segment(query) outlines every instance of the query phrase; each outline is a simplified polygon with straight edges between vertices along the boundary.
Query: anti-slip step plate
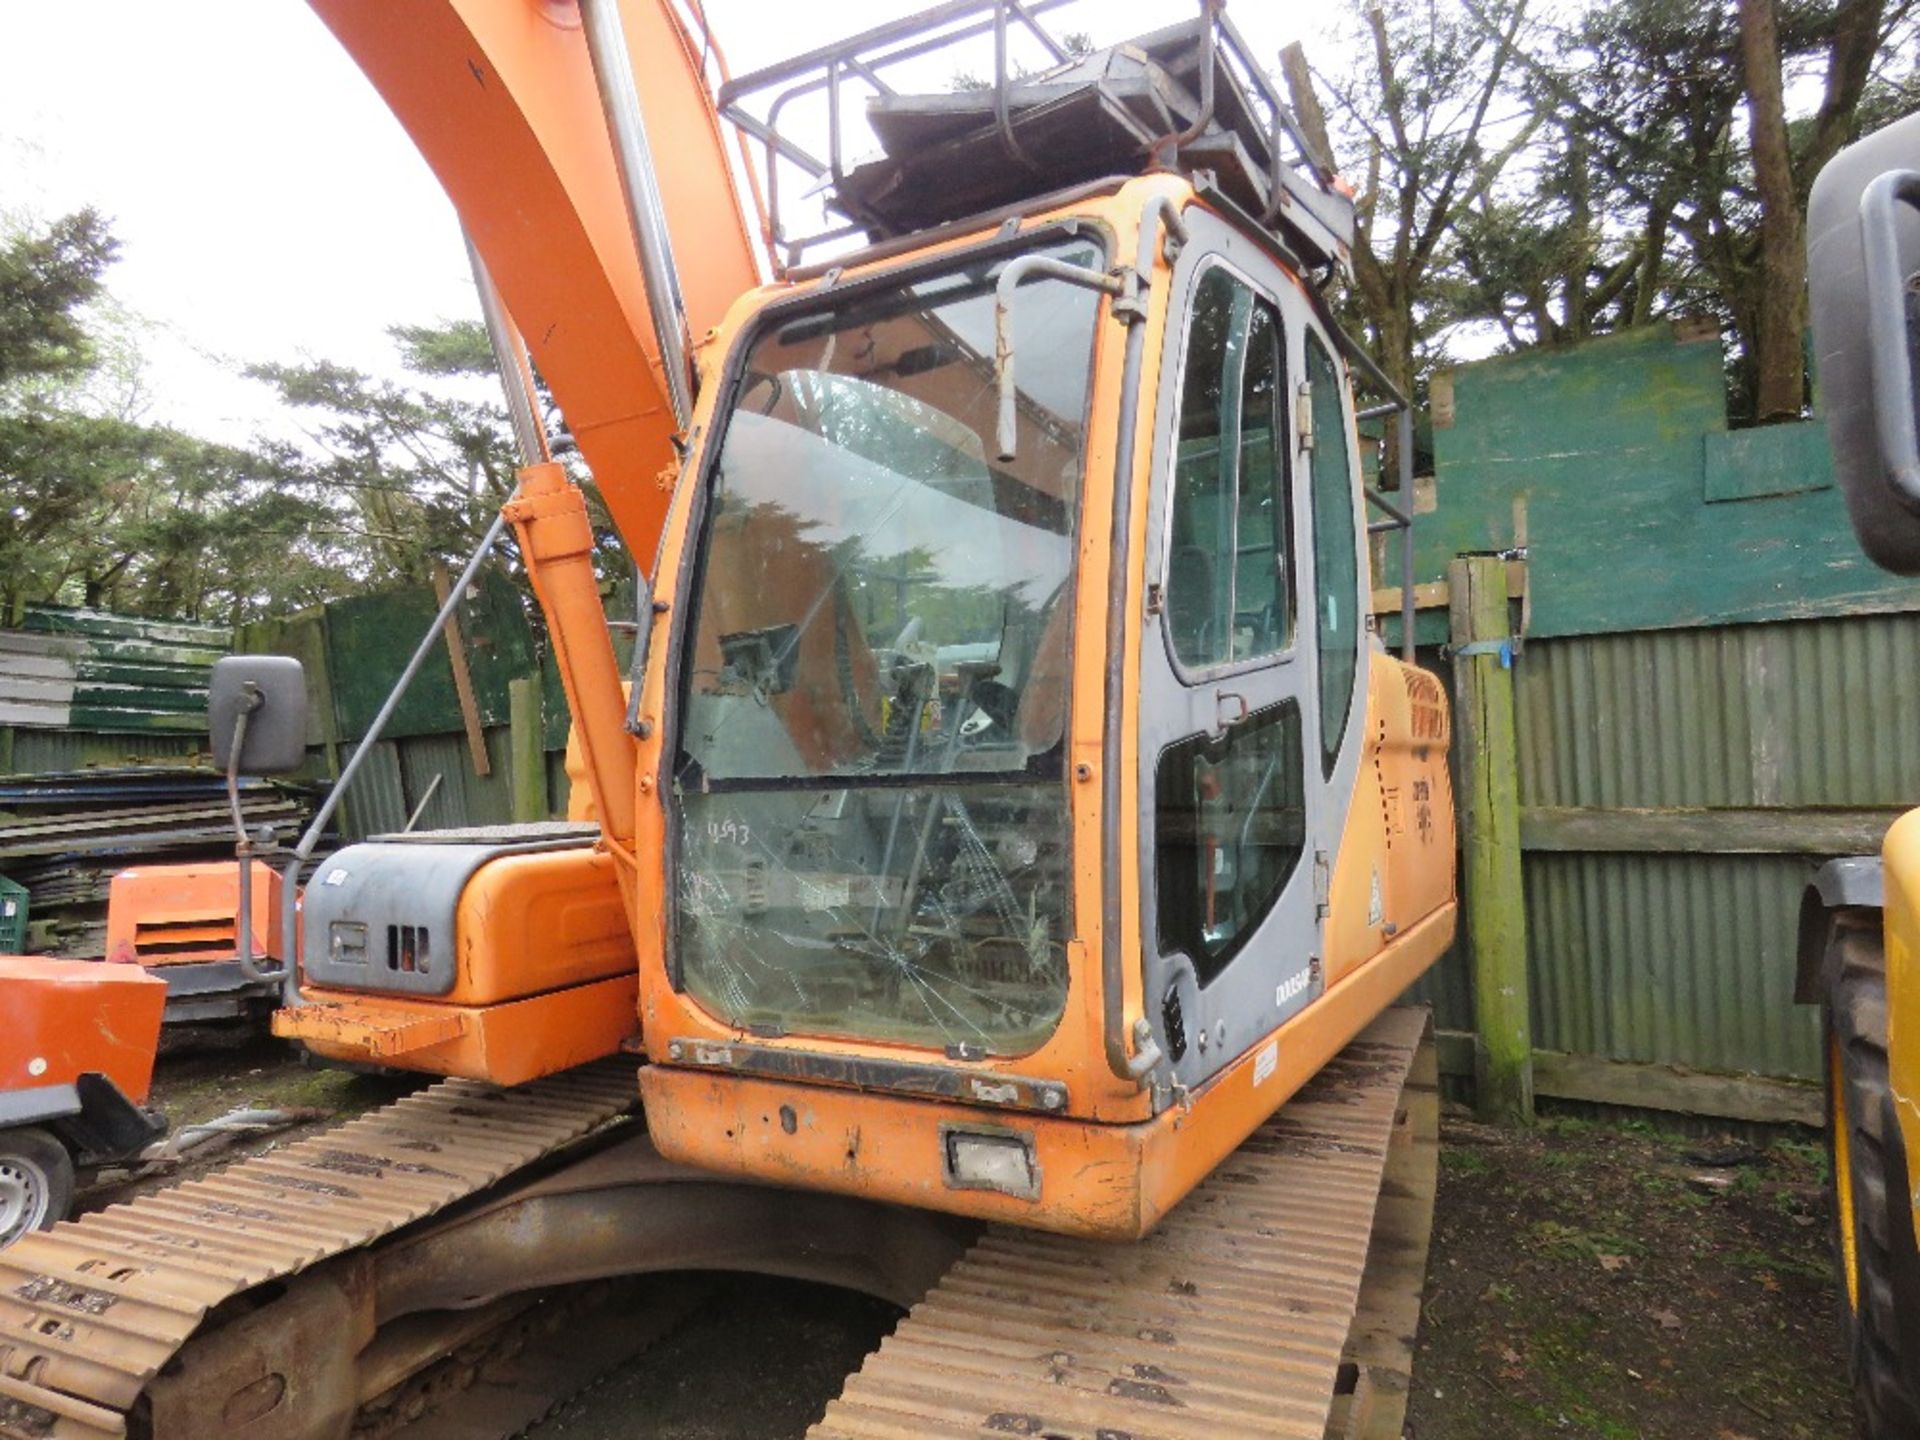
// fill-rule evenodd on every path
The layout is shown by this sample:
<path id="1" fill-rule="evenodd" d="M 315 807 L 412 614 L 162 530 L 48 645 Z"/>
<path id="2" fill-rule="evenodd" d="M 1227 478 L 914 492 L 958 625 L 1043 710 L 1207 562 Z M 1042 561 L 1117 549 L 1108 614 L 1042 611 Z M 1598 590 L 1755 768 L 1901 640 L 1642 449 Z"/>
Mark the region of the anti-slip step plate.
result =
<path id="1" fill-rule="evenodd" d="M 1426 1024 L 1425 1010 L 1392 1010 L 1381 1017 L 1240 1147 L 1145 1240 L 1128 1245 L 1085 1241 L 1008 1228 L 992 1229 L 928 1294 L 851 1379 L 809 1434 L 812 1440 L 932 1440 L 936 1437 L 1059 1437 L 1063 1440 L 1322 1440 L 1365 1269 L 1374 1214 L 1405 1083 Z"/>

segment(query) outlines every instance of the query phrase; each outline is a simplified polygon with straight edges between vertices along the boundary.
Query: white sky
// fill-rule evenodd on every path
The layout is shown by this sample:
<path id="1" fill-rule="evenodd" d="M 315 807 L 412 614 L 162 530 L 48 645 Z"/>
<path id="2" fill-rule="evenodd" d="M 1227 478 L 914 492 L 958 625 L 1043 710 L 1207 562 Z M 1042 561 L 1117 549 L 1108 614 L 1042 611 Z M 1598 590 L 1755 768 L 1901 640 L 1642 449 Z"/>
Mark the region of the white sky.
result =
<path id="1" fill-rule="evenodd" d="M 145 323 L 147 417 L 231 441 L 292 428 L 266 389 L 234 373 L 246 361 L 324 357 L 385 374 L 396 369 L 385 327 L 478 314 L 456 219 L 432 175 L 352 61 L 300 0 L 90 0 L 83 4 L 0 0 L 0 213 L 47 219 L 90 203 L 112 218 L 123 252 L 107 278 L 112 295 Z M 922 7 L 923 0 L 706 0 L 708 16 L 736 74 Z M 1055 34 L 1080 28 L 1102 44 L 1188 17 L 1188 0 L 1085 0 L 1048 18 Z M 1230 11 L 1260 61 L 1273 66 L 1280 46 L 1305 31 L 1311 55 L 1325 51 L 1316 31 L 1336 7 L 1283 6 L 1272 0 L 1244 0 Z"/>

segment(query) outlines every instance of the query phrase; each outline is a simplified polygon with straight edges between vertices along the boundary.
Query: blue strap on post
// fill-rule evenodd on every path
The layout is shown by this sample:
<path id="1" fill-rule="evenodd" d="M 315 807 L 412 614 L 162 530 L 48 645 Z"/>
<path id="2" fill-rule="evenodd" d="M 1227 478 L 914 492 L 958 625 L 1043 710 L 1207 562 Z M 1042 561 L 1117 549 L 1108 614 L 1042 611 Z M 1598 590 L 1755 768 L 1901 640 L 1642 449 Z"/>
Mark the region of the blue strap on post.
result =
<path id="1" fill-rule="evenodd" d="M 1498 655 L 1502 669 L 1511 669 L 1514 661 L 1513 643 L 1510 638 L 1473 641 L 1453 648 L 1450 653 L 1455 656 L 1468 657 L 1479 655 Z"/>

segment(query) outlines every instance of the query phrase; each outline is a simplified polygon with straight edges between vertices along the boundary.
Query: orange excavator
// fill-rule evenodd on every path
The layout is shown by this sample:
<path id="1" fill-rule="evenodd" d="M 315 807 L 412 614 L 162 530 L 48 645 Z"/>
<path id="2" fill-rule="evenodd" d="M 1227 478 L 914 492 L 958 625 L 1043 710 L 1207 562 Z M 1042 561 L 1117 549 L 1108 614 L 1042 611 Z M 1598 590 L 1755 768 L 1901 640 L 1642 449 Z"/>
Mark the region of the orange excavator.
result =
<path id="1" fill-rule="evenodd" d="M 1275 1435 L 1368 1434 L 1354 1349 L 1376 1201 L 1432 1083 L 1422 1013 L 1389 1007 L 1452 941 L 1455 913 L 1448 705 L 1437 682 L 1383 646 L 1370 615 L 1369 535 L 1399 531 L 1403 583 L 1411 560 L 1408 409 L 1328 306 L 1355 237 L 1350 194 L 1309 146 L 1217 0 L 1123 46 L 1075 50 L 1047 27 L 1061 0 L 955 0 L 746 76 L 728 77 L 700 12 L 662 0 L 313 0 L 430 162 L 464 222 L 525 468 L 468 576 L 509 526 L 542 609 L 573 720 L 569 822 L 373 838 L 322 859 L 284 924 L 280 1033 L 327 1057 L 451 1077 L 391 1107 L 207 1179 L 28 1238 L 0 1259 L 0 1435 L 335 1436 L 441 1352 L 420 1336 L 540 1286 L 653 1269 L 736 1268 L 829 1281 L 890 1298 L 910 1315 L 827 1411 L 819 1435 Z M 618 667 L 601 598 L 584 479 L 647 572 L 632 668 Z M 236 754 L 298 712 L 282 665 L 236 666 L 214 708 Z M 1398 418 L 1398 492 L 1366 484 L 1360 425 Z M 908 85 L 971 44 L 992 56 L 984 84 L 930 95 Z M 557 398 L 588 475 L 555 456 L 533 401 L 532 366 Z M 285 857 L 288 896 L 329 810 Z"/>

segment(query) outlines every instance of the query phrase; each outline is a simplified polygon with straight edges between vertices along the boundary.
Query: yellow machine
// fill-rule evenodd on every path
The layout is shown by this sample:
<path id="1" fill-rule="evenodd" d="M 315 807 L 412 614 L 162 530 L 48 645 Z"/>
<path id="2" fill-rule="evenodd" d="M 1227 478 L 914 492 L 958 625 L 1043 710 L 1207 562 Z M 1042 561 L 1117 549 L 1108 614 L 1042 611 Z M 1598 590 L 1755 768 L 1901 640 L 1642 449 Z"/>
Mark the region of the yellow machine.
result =
<path id="1" fill-rule="evenodd" d="M 274 1028 L 324 1055 L 513 1086 L 486 1122 L 590 1113 L 591 1122 L 464 1174 L 455 1142 L 400 1159 L 423 1134 L 400 1110 L 353 1145 L 346 1211 L 410 1194 L 432 1214 L 599 1126 L 639 1089 L 649 1176 L 678 1175 L 680 1195 L 763 1197 L 908 1246 L 854 1245 L 866 1266 L 937 1254 L 882 1292 L 918 1298 L 951 1258 L 952 1217 L 1128 1242 L 1194 1215 L 1220 1265 L 1258 1254 L 1261 1345 L 1331 1348 L 1295 1377 L 1309 1395 L 1285 1426 L 1216 1433 L 1321 1433 L 1418 1022 L 1371 1035 L 1230 1169 L 1241 1184 L 1175 1207 L 1384 1012 L 1451 942 L 1455 915 L 1448 705 L 1435 679 L 1384 650 L 1371 620 L 1368 533 L 1408 527 L 1411 513 L 1366 484 L 1359 424 L 1400 415 L 1401 499 L 1411 497 L 1407 405 L 1335 323 L 1325 289 L 1349 264 L 1353 207 L 1218 7 L 1124 46 L 1075 57 L 1011 0 L 960 0 L 735 81 L 705 70 L 715 50 L 667 0 L 314 0 L 433 164 L 467 226 L 526 466 L 506 509 L 567 690 L 585 824 L 376 838 L 321 861 L 300 903 L 299 968 Z M 336 1435 L 389 1303 L 387 1281 L 329 1276 L 430 1270 L 363 1236 L 326 1242 L 331 1267 L 145 1386 L 82 1381 L 126 1348 L 77 1342 L 36 1373 L 32 1404 L 146 1405 L 155 1437 L 185 1435 L 216 1404 L 232 1436 Z M 659 1189 L 636 1219 L 626 1192 L 496 1254 L 469 1237 L 453 1273 L 409 1293 L 413 1309 L 669 1260 L 623 1251 L 679 1213 Z M 521 337 L 560 402 L 605 505 L 651 574 L 632 673 L 615 666 L 582 490 L 536 426 Z M 903 95 L 883 77 L 946 43 L 994 37 L 993 82 L 959 94 Z M 312 1174 L 226 1195 L 268 1249 Z M 726 130 L 752 138 L 743 166 L 766 186 L 772 282 L 762 284 Z M 1099 1405 L 1172 1404 L 1160 1361 L 1112 1359 Z M 843 154 L 838 105 L 857 84 L 884 154 L 856 166 Z M 828 188 L 825 227 L 800 234 L 778 204 L 796 169 Z M 805 1274 L 820 1240 L 770 1254 L 760 1210 L 752 1265 Z M 1119 1433 L 1091 1398 L 1069 1432 L 1024 1409 L 1016 1433 Z M 1008 63 L 1010 30 L 1051 51 L 1053 68 L 1020 78 Z M 1278 1413 L 1211 1362 L 1232 1414 Z M 788 106 L 827 103 L 826 155 Z M 463 1085 L 433 1114 L 471 1121 L 481 1090 Z M 276 1357 L 309 1344 L 318 1379 Z"/>
<path id="2" fill-rule="evenodd" d="M 1798 1000 L 1823 1005 L 1827 1054 L 1827 1089 L 1838 1259 L 1844 1282 L 1855 1388 L 1863 1433 L 1875 1440 L 1920 1437 L 1920 1175 L 1911 1158 L 1920 1154 L 1920 812 L 1910 812 L 1890 827 L 1880 856 L 1837 860 L 1824 866 L 1802 900 Z M 1851 145 L 1823 169 L 1809 200 L 1808 258 L 1817 372 L 1838 478 L 1859 540 L 1873 560 L 1900 574 L 1920 574 L 1920 274 L 1920 114 Z"/>

